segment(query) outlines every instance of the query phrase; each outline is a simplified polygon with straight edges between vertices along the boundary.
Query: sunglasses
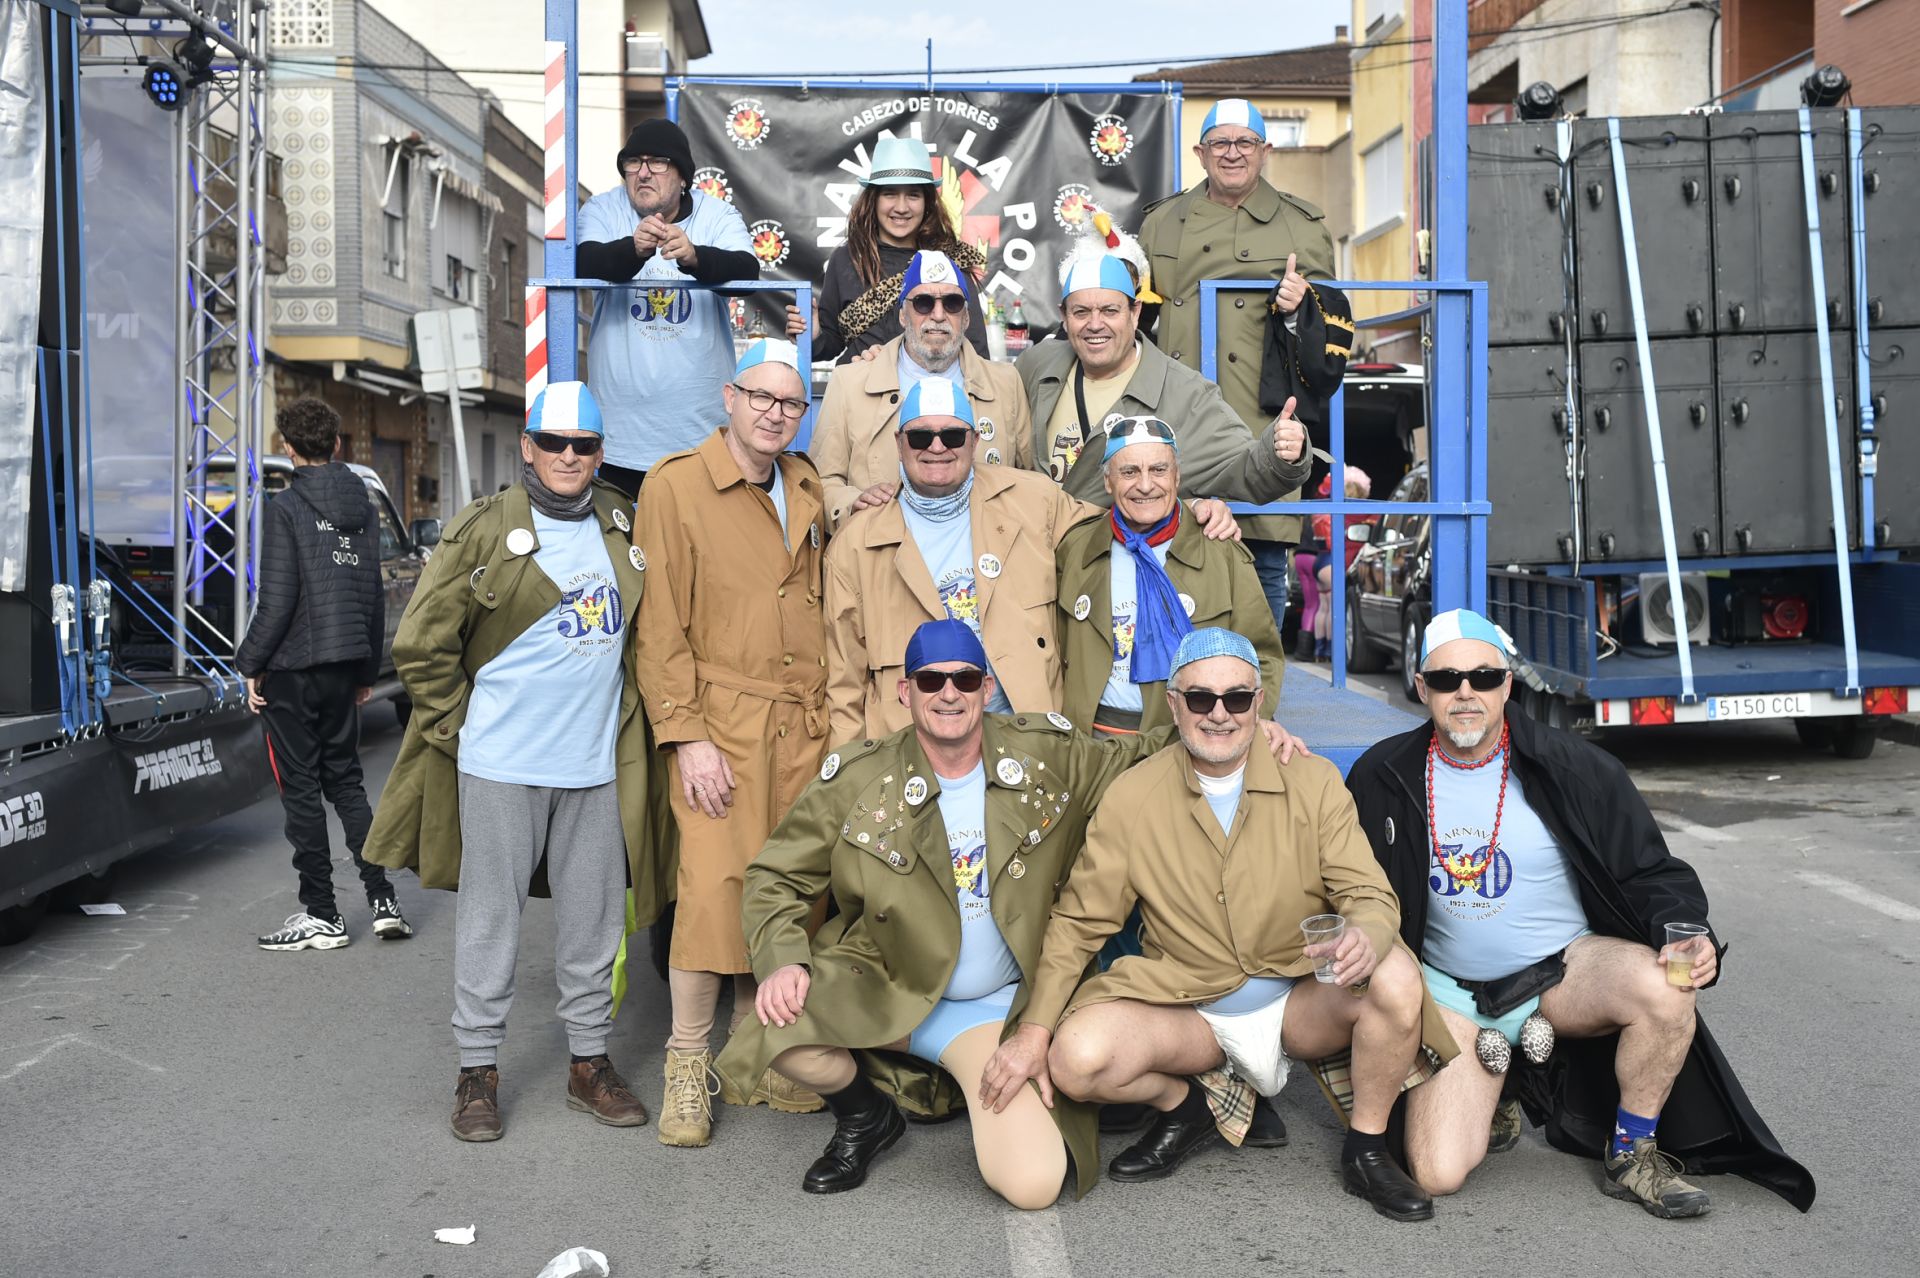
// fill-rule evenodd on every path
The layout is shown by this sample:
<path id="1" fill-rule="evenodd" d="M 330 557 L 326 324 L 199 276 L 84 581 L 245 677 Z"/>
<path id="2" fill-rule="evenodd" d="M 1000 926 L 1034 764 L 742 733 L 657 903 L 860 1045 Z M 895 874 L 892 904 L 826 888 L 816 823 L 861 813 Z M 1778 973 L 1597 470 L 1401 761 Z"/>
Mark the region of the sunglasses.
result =
<path id="1" fill-rule="evenodd" d="M 1216 703 L 1224 704 L 1228 714 L 1237 716 L 1246 713 L 1251 709 L 1257 690 L 1234 690 L 1223 692 L 1202 688 L 1194 688 L 1179 691 L 1189 712 L 1196 716 L 1205 717 L 1211 714 Z"/>
<path id="2" fill-rule="evenodd" d="M 940 693 L 950 680 L 957 692 L 969 695 L 980 690 L 985 676 L 983 671 L 970 668 L 953 671 L 922 670 L 915 672 L 911 677 L 916 688 L 923 694 L 931 696 Z"/>
<path id="3" fill-rule="evenodd" d="M 913 309 L 921 316 L 931 316 L 938 306 L 943 306 L 947 315 L 958 315 L 967 309 L 967 297 L 959 292 L 934 295 L 922 294 L 911 297 L 909 301 Z"/>
<path id="4" fill-rule="evenodd" d="M 1506 669 L 1481 667 L 1466 671 L 1442 668 L 1418 672 L 1419 676 L 1430 690 L 1443 693 L 1451 693 L 1457 690 L 1464 679 L 1474 691 L 1488 692 L 1500 687 L 1510 673 Z"/>
<path id="5" fill-rule="evenodd" d="M 563 454 L 570 446 L 577 457 L 587 458 L 599 455 L 603 445 L 602 437 L 595 435 L 569 436 L 550 432 L 534 431 L 526 433 L 540 451 L 555 455 Z"/>
<path id="6" fill-rule="evenodd" d="M 973 431 L 965 426 L 938 429 L 907 429 L 903 432 L 910 448 L 915 451 L 930 449 L 936 436 L 948 451 L 956 451 L 963 447 Z"/>

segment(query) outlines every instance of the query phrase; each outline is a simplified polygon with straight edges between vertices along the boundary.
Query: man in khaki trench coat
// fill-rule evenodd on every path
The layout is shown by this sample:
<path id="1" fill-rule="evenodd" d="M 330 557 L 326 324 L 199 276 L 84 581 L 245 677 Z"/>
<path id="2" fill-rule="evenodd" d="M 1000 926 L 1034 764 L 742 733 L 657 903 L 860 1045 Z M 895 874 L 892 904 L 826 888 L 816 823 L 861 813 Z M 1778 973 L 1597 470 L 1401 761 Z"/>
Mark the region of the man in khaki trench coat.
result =
<path id="1" fill-rule="evenodd" d="M 751 999 L 752 981 L 739 918 L 743 870 L 816 770 L 827 746 L 826 667 L 820 593 L 825 526 L 819 476 L 804 455 L 786 451 L 808 404 L 793 345 L 763 340 L 750 347 L 723 393 L 728 421 L 697 449 L 666 457 L 651 470 L 638 503 L 635 541 L 650 571 L 652 588 L 638 617 L 639 680 L 655 739 L 668 754 L 670 804 L 680 837 L 677 903 L 669 954 L 669 983 L 673 1017 L 658 1135 L 665 1145 L 705 1146 L 711 1133 L 709 1040 L 723 975 L 735 975 L 736 1017 Z M 819 1109 L 819 1099 L 770 1076 L 752 1098 L 790 1113 Z"/>
<path id="2" fill-rule="evenodd" d="M 903 335 L 880 346 L 871 356 L 837 367 L 830 378 L 808 451 L 823 476 L 830 528 L 838 529 L 862 492 L 881 487 L 891 494 L 899 486 L 900 466 L 895 441 L 901 399 L 924 377 L 943 377 L 959 384 L 974 407 L 982 465 L 1004 464 L 1029 470 L 1034 466 L 1032 426 L 1020 378 L 1011 365 L 989 361 L 978 355 L 966 339 L 967 279 L 943 253 L 923 250 L 914 256 L 898 306 Z"/>
<path id="3" fill-rule="evenodd" d="M 1207 176 L 1192 188 L 1149 207 L 1137 235 L 1149 259 L 1154 286 L 1166 299 L 1159 312 L 1155 341 L 1174 360 L 1196 371 L 1201 367 L 1199 283 L 1205 279 L 1270 279 L 1280 284 L 1279 303 L 1290 322 L 1305 295 L 1307 278 L 1332 279 L 1336 262 L 1321 208 L 1276 188 L 1261 175 L 1270 150 L 1259 110 L 1244 99 L 1227 99 L 1210 109 L 1194 152 Z M 1247 423 L 1261 420 L 1259 384 L 1263 361 L 1267 305 L 1262 293 L 1230 291 L 1217 296 L 1216 381 L 1229 407 Z M 1247 538 L 1277 622 L 1286 609 L 1287 548 L 1302 537 L 1298 516 L 1254 516 L 1248 521 Z M 1277 500 L 1298 499 L 1298 485 Z"/>
<path id="4" fill-rule="evenodd" d="M 1161 1179 L 1213 1139 L 1219 1126 L 1196 1076 L 1226 1065 L 1262 1095 L 1280 1091 L 1290 1059 L 1317 1060 L 1351 1048 L 1352 1123 L 1340 1163 L 1346 1188 L 1395 1220 L 1430 1219 L 1432 1200 L 1393 1160 L 1384 1146 L 1388 1114 L 1425 1041 L 1435 1063 L 1455 1053 L 1412 957 L 1397 941 L 1399 906 L 1360 831 L 1337 768 L 1313 757 L 1280 767 L 1252 744 L 1260 700 L 1257 657 L 1246 638 L 1210 628 L 1187 634 L 1174 657 L 1167 695 L 1182 741 L 1157 754 L 1107 797 L 1089 827 L 1087 845 L 1056 905 L 1020 1028 L 985 1070 L 987 1094 L 996 1096 L 1044 1073 L 1069 1097 L 1109 1103 L 1145 1102 L 1161 1112 L 1156 1123 L 1108 1167 L 1116 1181 Z M 1138 902 L 1143 916 L 1142 951 L 1081 984 L 1086 963 Z M 1344 928 L 1336 941 L 1306 946 L 1301 922 L 1338 912 Z"/>
<path id="5" fill-rule="evenodd" d="M 1300 486 L 1312 469 L 1305 430 L 1289 411 L 1255 431 L 1228 405 L 1219 388 L 1139 335 L 1140 306 L 1132 277 L 1120 257 L 1110 254 L 1076 260 L 1063 286 L 1063 325 L 1067 338 L 1038 342 L 1016 360 L 1034 423 L 1037 464 L 1059 481 L 1070 495 L 1091 503 L 1103 501 L 1099 429 L 1108 416 L 1155 416 L 1174 425 L 1182 439 L 1184 496 L 1259 503 L 1274 502 Z"/>
<path id="6" fill-rule="evenodd" d="M 1175 591 L 1187 628 L 1222 627 L 1248 636 L 1259 654 L 1264 706 L 1277 705 L 1284 668 L 1280 640 L 1245 546 L 1205 539 L 1188 507 L 1176 501 L 1181 479 L 1177 431 L 1157 418 L 1121 418 L 1107 428 L 1103 483 L 1114 504 L 1106 519 L 1076 526 L 1061 543 L 1057 556 L 1057 604 L 1065 684 L 1064 714 L 1097 732 L 1138 732 L 1171 724 L 1162 678 L 1147 679 L 1132 665 L 1142 609 L 1150 606 L 1140 584 L 1142 565 L 1130 539 L 1139 537 Z"/>
<path id="7" fill-rule="evenodd" d="M 521 915 L 527 896 L 551 886 L 557 925 L 555 968 L 572 1056 L 567 1103 L 615 1126 L 640 1125 L 648 1115 L 607 1059 L 613 962 L 622 937 L 629 877 L 642 924 L 659 914 L 668 886 L 646 840 L 647 751 L 629 625 L 645 580 L 623 494 L 592 479 L 602 431 L 598 407 L 582 382 L 553 383 L 534 401 L 522 444 L 523 480 L 469 505 L 449 524 L 400 625 L 392 649 L 414 709 L 363 854 L 373 864 L 416 870 L 423 886 L 459 890 L 454 942 L 454 1031 L 461 1058 L 451 1130 L 462 1141 L 490 1141 L 502 1136 L 497 1064 L 513 994 Z"/>

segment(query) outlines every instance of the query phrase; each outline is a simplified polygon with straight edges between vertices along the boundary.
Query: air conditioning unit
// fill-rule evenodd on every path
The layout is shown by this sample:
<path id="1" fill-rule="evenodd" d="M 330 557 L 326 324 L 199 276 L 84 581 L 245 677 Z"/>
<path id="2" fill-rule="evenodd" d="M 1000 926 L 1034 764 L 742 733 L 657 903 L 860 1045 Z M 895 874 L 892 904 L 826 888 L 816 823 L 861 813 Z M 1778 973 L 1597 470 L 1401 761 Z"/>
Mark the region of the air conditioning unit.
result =
<path id="1" fill-rule="evenodd" d="M 1666 573 L 1644 573 L 1639 576 L 1640 613 L 1644 642 L 1655 645 L 1673 645 L 1677 643 L 1677 610 Z M 1708 581 L 1706 572 L 1691 572 L 1678 575 L 1689 644 L 1705 645 L 1709 642 Z"/>

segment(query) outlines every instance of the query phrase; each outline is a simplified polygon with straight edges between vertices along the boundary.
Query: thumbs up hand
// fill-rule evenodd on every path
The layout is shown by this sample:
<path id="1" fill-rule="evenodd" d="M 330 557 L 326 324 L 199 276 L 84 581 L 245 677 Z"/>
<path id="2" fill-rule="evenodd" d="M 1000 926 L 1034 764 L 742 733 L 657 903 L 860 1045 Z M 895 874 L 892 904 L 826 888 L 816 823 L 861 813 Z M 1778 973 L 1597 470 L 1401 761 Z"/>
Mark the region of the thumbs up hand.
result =
<path id="1" fill-rule="evenodd" d="M 1305 278 L 1296 269 L 1296 255 L 1290 253 L 1287 259 L 1284 273 L 1280 283 L 1278 300 L 1281 312 L 1290 316 L 1297 310 L 1306 293 L 1307 286 Z"/>
<path id="2" fill-rule="evenodd" d="M 1274 424 L 1274 440 L 1275 452 L 1282 462 L 1297 463 L 1305 454 L 1308 446 L 1305 428 L 1294 416 L 1297 406 L 1297 398 L 1289 397 Z"/>

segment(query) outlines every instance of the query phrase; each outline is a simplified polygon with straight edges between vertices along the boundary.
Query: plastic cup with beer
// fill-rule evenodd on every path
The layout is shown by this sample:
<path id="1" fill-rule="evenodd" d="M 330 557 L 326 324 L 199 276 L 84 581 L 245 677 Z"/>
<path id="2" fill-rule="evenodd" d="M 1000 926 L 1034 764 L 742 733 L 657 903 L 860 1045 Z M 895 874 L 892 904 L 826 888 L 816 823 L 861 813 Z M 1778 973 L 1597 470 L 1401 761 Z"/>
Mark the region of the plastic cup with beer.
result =
<path id="1" fill-rule="evenodd" d="M 1665 925 L 1667 958 L 1666 963 L 1668 983 L 1676 987 L 1691 988 L 1693 984 L 1691 974 L 1695 961 L 1693 941 L 1709 936 L 1709 929 L 1703 924 L 1688 922 L 1670 922 Z"/>
<path id="2" fill-rule="evenodd" d="M 1334 951 L 1346 927 L 1346 920 L 1338 914 L 1321 914 L 1304 919 L 1301 928 L 1307 948 L 1324 946 L 1324 950 L 1315 957 L 1316 964 L 1314 974 L 1317 981 L 1324 983 L 1334 983 Z"/>

